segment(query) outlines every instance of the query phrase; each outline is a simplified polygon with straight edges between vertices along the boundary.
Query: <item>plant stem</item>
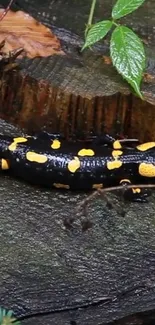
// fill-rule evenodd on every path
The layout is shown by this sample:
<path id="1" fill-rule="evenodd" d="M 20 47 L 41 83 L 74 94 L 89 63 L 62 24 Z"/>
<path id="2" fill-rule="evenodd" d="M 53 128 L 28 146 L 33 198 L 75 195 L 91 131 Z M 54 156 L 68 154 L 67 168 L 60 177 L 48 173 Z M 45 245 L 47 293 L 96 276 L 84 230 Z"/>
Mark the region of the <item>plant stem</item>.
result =
<path id="1" fill-rule="evenodd" d="M 118 27 L 120 24 L 115 22 L 114 20 L 112 21 L 113 25 L 114 25 Z"/>
<path id="2" fill-rule="evenodd" d="M 92 24 L 93 17 L 96 3 L 96 0 L 92 0 L 92 3 L 89 16 L 87 26 L 88 24 L 88 26 Z"/>
<path id="3" fill-rule="evenodd" d="M 86 36 L 89 29 L 92 24 L 93 16 L 94 16 L 94 12 L 96 4 L 96 0 L 92 0 L 91 8 L 90 11 L 89 15 L 88 20 L 85 31 L 85 36 Z"/>

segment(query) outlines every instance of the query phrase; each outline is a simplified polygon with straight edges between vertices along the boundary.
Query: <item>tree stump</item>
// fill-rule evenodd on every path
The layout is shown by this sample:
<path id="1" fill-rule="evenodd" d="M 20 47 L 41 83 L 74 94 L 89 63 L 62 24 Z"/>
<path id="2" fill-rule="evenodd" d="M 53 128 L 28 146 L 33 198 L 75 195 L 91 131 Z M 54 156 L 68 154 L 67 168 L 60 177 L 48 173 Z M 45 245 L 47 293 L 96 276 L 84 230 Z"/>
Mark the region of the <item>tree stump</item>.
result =
<path id="1" fill-rule="evenodd" d="M 72 7 L 68 1 L 65 5 L 61 3 L 46 1 L 44 3 L 33 1 L 19 2 L 18 8 L 15 1 L 14 9 L 20 9 L 25 10 L 34 17 L 50 27 L 61 42 L 62 50 L 65 51 L 65 55 L 55 55 L 45 58 L 24 59 L 19 62 L 20 71 L 4 72 L 1 75 L 1 81 L 0 116 L 25 128 L 30 132 L 43 128 L 51 132 L 62 132 L 66 137 L 81 133 L 88 137 L 90 133 L 99 134 L 106 132 L 113 134 L 120 133 L 130 137 L 137 137 L 142 141 L 155 140 L 154 129 L 155 100 L 154 93 L 155 78 L 154 71 L 155 64 L 154 56 L 153 9 L 153 2 L 149 1 L 133 14 L 125 19 L 125 23 L 131 25 L 148 44 L 147 57 L 147 68 L 142 87 L 145 101 L 140 100 L 132 94 L 126 82 L 120 77 L 112 66 L 107 64 L 105 57 L 108 53 L 108 40 L 103 42 L 100 46 L 96 46 L 93 52 L 89 50 L 82 53 L 80 51 L 83 41 L 83 31 L 88 15 L 91 1 L 87 1 L 85 6 L 82 1 L 77 2 L 72 0 Z M 104 3 L 104 13 L 108 15 L 111 8 L 108 1 Z M 102 18 L 101 12 L 98 7 L 96 15 L 96 19 Z M 145 13 L 147 9 L 149 13 L 149 36 L 148 33 L 148 17 Z M 72 29 L 69 33 L 67 29 L 72 26 Z M 134 19 L 137 19 L 134 27 Z M 55 25 L 54 27 L 52 19 L 54 20 Z M 101 10 L 103 5 L 101 0 Z M 63 20 L 63 25 L 60 26 Z"/>

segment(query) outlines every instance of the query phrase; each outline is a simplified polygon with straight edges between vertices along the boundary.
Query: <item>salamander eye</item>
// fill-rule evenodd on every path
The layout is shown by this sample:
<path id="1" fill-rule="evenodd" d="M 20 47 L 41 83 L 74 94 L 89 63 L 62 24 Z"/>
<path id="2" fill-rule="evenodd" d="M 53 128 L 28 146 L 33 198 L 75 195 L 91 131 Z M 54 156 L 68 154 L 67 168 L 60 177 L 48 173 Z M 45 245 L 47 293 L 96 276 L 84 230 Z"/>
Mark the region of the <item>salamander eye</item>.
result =
<path id="1" fill-rule="evenodd" d="M 124 185 L 128 185 L 132 183 L 131 182 L 129 179 L 122 179 L 120 182 L 120 184 Z"/>

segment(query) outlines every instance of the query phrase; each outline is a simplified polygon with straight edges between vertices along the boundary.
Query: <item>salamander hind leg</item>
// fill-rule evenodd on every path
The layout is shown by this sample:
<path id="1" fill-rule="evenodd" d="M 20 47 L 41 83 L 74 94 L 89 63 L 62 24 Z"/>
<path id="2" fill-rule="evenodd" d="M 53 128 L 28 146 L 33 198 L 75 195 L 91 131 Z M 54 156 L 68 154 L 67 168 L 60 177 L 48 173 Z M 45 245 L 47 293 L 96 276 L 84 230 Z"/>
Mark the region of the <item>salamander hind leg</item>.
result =
<path id="1" fill-rule="evenodd" d="M 148 189 L 143 189 L 138 187 L 135 187 L 131 188 L 126 188 L 123 195 L 125 200 L 133 202 L 147 203 L 148 201 L 147 199 L 150 195 L 150 191 L 146 190 Z M 128 179 L 123 179 L 120 181 L 120 185 L 123 185 L 125 187 L 127 185 L 132 185 L 130 180 Z"/>
<path id="2" fill-rule="evenodd" d="M 136 139 L 118 138 L 118 139 L 108 134 L 104 134 L 102 135 L 89 137 L 88 139 L 90 142 L 91 140 L 93 144 L 103 146 L 108 146 L 116 150 L 118 150 L 126 147 L 126 144 L 130 143 L 130 144 L 134 145 L 133 144 L 138 142 L 138 140 Z"/>

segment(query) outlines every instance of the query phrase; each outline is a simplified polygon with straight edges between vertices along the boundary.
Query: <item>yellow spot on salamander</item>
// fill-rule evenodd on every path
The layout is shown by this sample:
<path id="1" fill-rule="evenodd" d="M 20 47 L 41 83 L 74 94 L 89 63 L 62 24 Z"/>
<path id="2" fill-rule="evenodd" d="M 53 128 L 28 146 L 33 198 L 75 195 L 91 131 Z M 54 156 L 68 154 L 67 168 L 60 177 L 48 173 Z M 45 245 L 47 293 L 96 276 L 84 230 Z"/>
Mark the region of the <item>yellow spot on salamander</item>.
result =
<path id="1" fill-rule="evenodd" d="M 97 184 L 93 184 L 92 189 L 102 189 L 103 188 L 103 184 L 101 183 Z"/>
<path id="2" fill-rule="evenodd" d="M 14 138 L 12 143 L 11 143 L 8 148 L 11 152 L 12 151 L 16 150 L 18 142 L 19 143 L 23 143 L 28 141 L 28 139 L 23 137 L 16 137 L 18 138 Z"/>
<path id="3" fill-rule="evenodd" d="M 74 159 L 69 162 L 68 165 L 68 170 L 73 173 L 77 171 L 78 168 L 79 170 L 80 166 L 80 161 L 78 157 L 74 157 Z"/>
<path id="4" fill-rule="evenodd" d="M 141 163 L 139 166 L 139 173 L 141 176 L 148 177 L 155 177 L 155 165 L 147 163 Z"/>
<path id="5" fill-rule="evenodd" d="M 137 194 L 141 193 L 141 189 L 139 188 L 132 188 L 132 191 L 134 194 L 139 193 Z"/>
<path id="6" fill-rule="evenodd" d="M 58 183 L 54 183 L 53 186 L 57 188 L 69 189 L 71 187 L 69 185 Z"/>
<path id="7" fill-rule="evenodd" d="M 116 169 L 121 167 L 123 163 L 121 161 L 115 160 L 114 161 L 108 162 L 107 163 L 107 167 L 109 170 Z"/>
<path id="8" fill-rule="evenodd" d="M 119 140 L 115 140 L 113 143 L 113 148 L 117 150 L 117 149 L 121 149 L 122 147 L 122 146 Z"/>
<path id="9" fill-rule="evenodd" d="M 45 155 L 39 154 L 30 151 L 26 153 L 26 156 L 27 160 L 31 161 L 32 162 L 43 163 L 47 162 L 47 157 Z"/>
<path id="10" fill-rule="evenodd" d="M 55 141 L 54 139 L 51 145 L 51 148 L 54 149 L 59 149 L 61 145 L 61 142 L 59 140 L 55 139 Z"/>
<path id="11" fill-rule="evenodd" d="M 155 142 L 148 142 L 137 146 L 136 148 L 141 151 L 145 151 L 154 147 L 155 147 Z"/>
<path id="12" fill-rule="evenodd" d="M 4 170 L 8 170 L 10 168 L 9 161 L 5 159 L 2 158 L 1 161 L 1 169 Z"/>
<path id="13" fill-rule="evenodd" d="M 124 151 L 118 150 L 113 150 L 112 153 L 113 158 L 117 158 L 124 153 L 122 152 Z"/>
<path id="14" fill-rule="evenodd" d="M 94 156 L 95 154 L 95 152 L 91 149 L 81 149 L 78 153 L 79 156 Z"/>
<path id="15" fill-rule="evenodd" d="M 128 179 L 122 179 L 120 182 L 120 184 L 125 183 L 123 184 L 127 183 L 131 184 L 131 181 Z"/>
<path id="16" fill-rule="evenodd" d="M 13 141 L 16 143 L 20 143 L 28 141 L 27 138 L 23 137 L 16 137 L 18 138 L 14 138 Z"/>
<path id="17" fill-rule="evenodd" d="M 13 143 L 9 145 L 8 149 L 11 151 L 15 151 L 17 146 L 17 145 L 14 141 Z"/>

